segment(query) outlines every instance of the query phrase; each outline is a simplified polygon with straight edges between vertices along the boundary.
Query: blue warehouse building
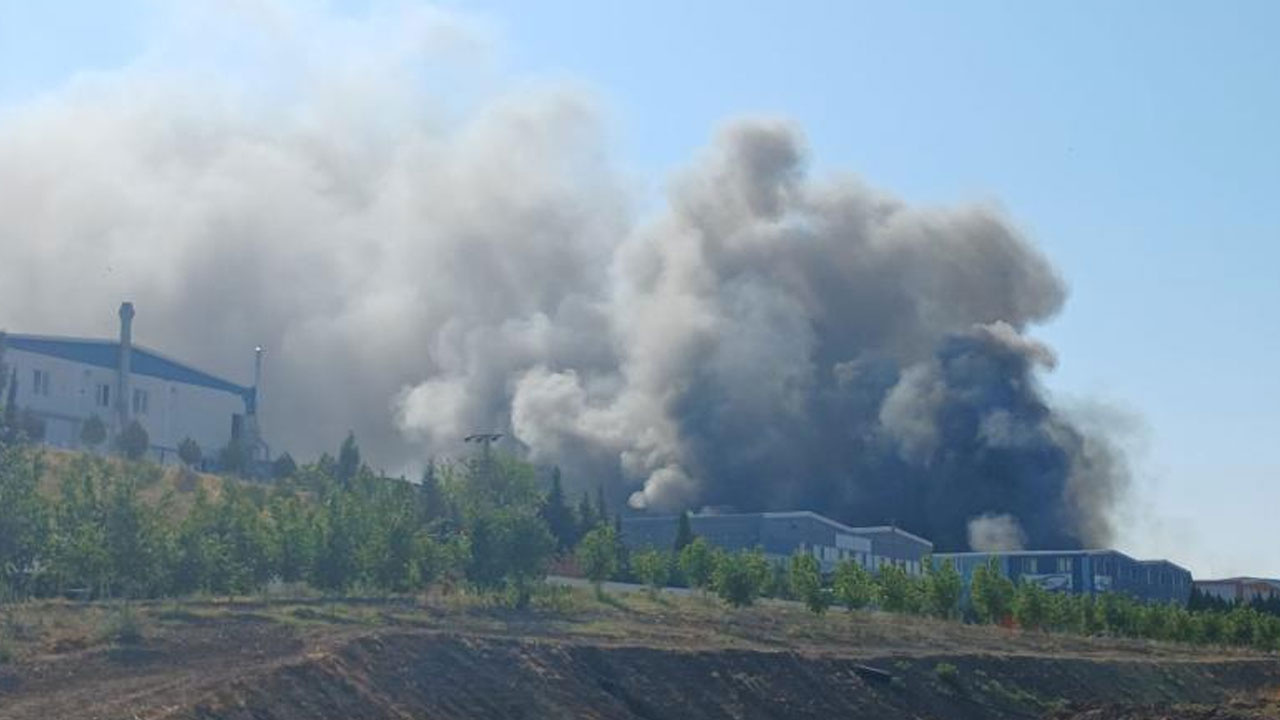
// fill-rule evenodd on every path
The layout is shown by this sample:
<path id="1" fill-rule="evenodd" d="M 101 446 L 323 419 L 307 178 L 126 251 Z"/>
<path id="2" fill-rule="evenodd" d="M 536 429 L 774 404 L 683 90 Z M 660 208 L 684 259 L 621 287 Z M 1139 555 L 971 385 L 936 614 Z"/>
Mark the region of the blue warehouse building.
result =
<path id="1" fill-rule="evenodd" d="M 968 584 L 975 569 L 994 558 L 1005 575 L 1016 582 L 1034 582 L 1050 590 L 1095 596 L 1109 592 L 1121 593 L 1142 601 L 1187 604 L 1192 586 L 1191 572 L 1167 560 L 1138 560 L 1115 550 L 1080 550 L 1076 551 L 1020 551 L 947 553 L 934 555 L 935 564 L 949 558 Z"/>
<path id="2" fill-rule="evenodd" d="M 782 562 L 797 552 L 811 553 L 818 559 L 824 572 L 830 572 L 842 561 L 853 560 L 871 571 L 890 564 L 900 566 L 917 576 L 932 551 L 932 542 L 895 527 L 851 527 L 810 511 L 776 512 L 690 515 L 690 523 L 694 534 L 723 549 L 734 551 L 759 547 L 771 561 Z M 636 516 L 623 518 L 621 524 L 622 540 L 631 549 L 648 548 L 669 549 L 673 546 L 680 516 Z"/>

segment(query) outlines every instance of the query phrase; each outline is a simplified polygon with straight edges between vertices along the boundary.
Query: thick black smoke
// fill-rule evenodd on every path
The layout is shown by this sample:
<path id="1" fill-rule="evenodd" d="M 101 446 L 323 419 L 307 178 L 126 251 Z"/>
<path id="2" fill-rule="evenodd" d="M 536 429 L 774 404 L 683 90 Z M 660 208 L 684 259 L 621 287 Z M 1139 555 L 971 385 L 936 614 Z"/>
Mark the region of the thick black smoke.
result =
<path id="1" fill-rule="evenodd" d="M 265 427 L 275 446 L 306 456 L 331 448 L 352 428 L 377 464 L 392 471 L 463 450 L 459 439 L 476 430 L 505 431 L 533 461 L 560 464 L 581 488 L 603 481 L 616 501 L 663 511 L 712 504 L 748 509 L 809 508 L 858 524 L 893 522 L 934 539 L 940 548 L 1095 545 L 1109 540 L 1109 510 L 1125 480 L 1124 464 L 1107 444 L 1056 412 L 1035 381 L 1052 356 L 1024 333 L 1060 310 L 1066 290 L 1051 266 L 998 211 L 984 207 L 913 207 L 849 178 L 812 179 L 799 131 L 770 119 L 733 122 L 672 184 L 667 205 L 643 223 L 633 220 L 589 96 L 556 88 L 484 93 L 468 58 L 485 44 L 465 18 L 416 7 L 359 20 L 308 14 L 287 3 L 263 2 L 254 13 L 226 13 L 211 4 L 149 56 L 118 71 L 95 73 L 27 104 L 0 109 L 0 326 L 14 331 L 111 335 L 118 301 L 136 301 L 138 341 L 246 381 L 253 345 L 266 345 Z"/>

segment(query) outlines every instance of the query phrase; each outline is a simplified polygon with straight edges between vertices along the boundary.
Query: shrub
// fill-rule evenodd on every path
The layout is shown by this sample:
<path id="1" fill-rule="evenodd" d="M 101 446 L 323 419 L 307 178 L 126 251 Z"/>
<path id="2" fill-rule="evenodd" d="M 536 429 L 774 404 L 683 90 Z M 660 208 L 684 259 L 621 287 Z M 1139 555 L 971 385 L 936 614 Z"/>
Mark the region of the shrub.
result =
<path id="1" fill-rule="evenodd" d="M 824 613 L 830 602 L 829 598 L 822 585 L 822 578 L 818 560 L 811 553 L 799 552 L 791 557 L 790 570 L 790 587 L 794 596 L 805 603 L 806 607 L 813 613 L 818 614 Z"/>
<path id="2" fill-rule="evenodd" d="M 691 587 L 701 590 L 706 590 L 711 586 L 715 567 L 715 556 L 711 546 L 702 537 L 696 537 L 679 552 L 679 565 L 685 579 Z"/>
<path id="3" fill-rule="evenodd" d="M 654 549 L 647 549 L 634 554 L 631 559 L 631 566 L 637 576 L 649 589 L 651 594 L 656 594 L 659 589 L 666 585 L 670 574 L 670 555 Z"/>
<path id="4" fill-rule="evenodd" d="M 602 587 L 603 582 L 614 574 L 618 568 L 615 533 L 612 527 L 605 525 L 600 525 L 585 534 L 577 549 L 577 558 L 582 571 L 593 584 L 598 597 L 603 594 Z"/>
<path id="5" fill-rule="evenodd" d="M 934 666 L 933 672 L 939 680 L 951 685 L 959 685 L 959 670 L 954 664 L 947 662 L 941 662 Z"/>
<path id="6" fill-rule="evenodd" d="M 769 563 L 760 551 L 741 551 L 736 553 L 726 553 L 722 552 L 717 554 L 713 581 L 716 594 L 723 600 L 734 607 L 742 607 L 752 605 L 758 596 L 768 577 L 769 571 Z"/>
<path id="7" fill-rule="evenodd" d="M 144 638 L 141 618 L 133 606 L 125 604 L 119 606 L 106 617 L 104 628 L 104 638 L 113 642 L 124 645 L 133 645 L 140 644 Z"/>
<path id="8" fill-rule="evenodd" d="M 121 453 L 129 460 L 139 460 L 143 458 L 150 446 L 149 437 L 145 429 L 137 420 L 133 420 L 126 426 L 117 439 L 117 446 Z"/>
<path id="9" fill-rule="evenodd" d="M 919 604 L 919 590 L 915 582 L 908 574 L 904 568 L 894 565 L 885 565 L 880 570 L 877 576 L 881 606 L 885 611 L 902 613 L 917 611 Z"/>
<path id="10" fill-rule="evenodd" d="M 870 573 L 853 560 L 846 560 L 839 564 L 836 569 L 833 582 L 836 597 L 838 601 L 851 611 L 867 607 L 876 601 L 876 585 Z"/>
<path id="11" fill-rule="evenodd" d="M 977 567 L 974 572 L 970 588 L 971 602 L 975 613 L 981 621 L 991 623 L 1002 623 L 1008 618 L 1012 611 L 1015 588 L 1012 582 L 1002 572 L 996 558 L 991 558 L 987 564 Z"/>
<path id="12" fill-rule="evenodd" d="M 105 424 L 99 416 L 95 414 L 90 416 L 81 426 L 80 439 L 81 443 L 90 448 L 95 448 L 105 442 L 107 434 L 107 430 Z"/>
<path id="13" fill-rule="evenodd" d="M 197 465 L 202 459 L 203 455 L 200 446 L 191 437 L 185 437 L 179 444 L 177 449 L 179 458 L 185 465 L 189 467 Z"/>
<path id="14" fill-rule="evenodd" d="M 946 559 L 939 567 L 933 568 L 931 562 L 926 562 L 925 567 L 929 569 L 926 579 L 926 591 L 929 611 L 934 615 L 944 619 L 953 617 L 958 613 L 960 600 L 963 590 L 963 580 L 950 559 Z"/>

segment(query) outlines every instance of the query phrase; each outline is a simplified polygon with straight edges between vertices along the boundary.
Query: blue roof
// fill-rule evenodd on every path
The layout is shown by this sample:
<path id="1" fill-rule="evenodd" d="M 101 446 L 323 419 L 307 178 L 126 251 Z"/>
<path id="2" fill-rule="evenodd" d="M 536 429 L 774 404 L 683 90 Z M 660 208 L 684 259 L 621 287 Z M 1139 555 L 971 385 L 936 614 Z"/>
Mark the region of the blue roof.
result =
<path id="1" fill-rule="evenodd" d="M 10 334 L 2 337 L 6 348 L 54 357 L 112 370 L 117 370 L 120 345 L 117 341 Z M 154 351 L 133 345 L 131 359 L 131 371 L 135 374 L 144 375 L 164 380 L 208 388 L 241 396 L 251 408 L 255 400 L 255 389 L 236 384 L 164 356 Z"/>

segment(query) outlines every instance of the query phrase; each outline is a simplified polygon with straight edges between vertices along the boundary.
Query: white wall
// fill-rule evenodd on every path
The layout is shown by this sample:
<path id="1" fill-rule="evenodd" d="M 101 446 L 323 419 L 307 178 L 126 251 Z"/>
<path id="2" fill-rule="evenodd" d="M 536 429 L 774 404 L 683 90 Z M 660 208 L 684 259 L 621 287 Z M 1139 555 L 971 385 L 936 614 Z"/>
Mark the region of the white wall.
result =
<path id="1" fill-rule="evenodd" d="M 117 371 L 9 348 L 5 351 L 4 361 L 11 371 L 17 369 L 18 389 L 16 404 L 21 408 L 30 408 L 46 418 L 46 443 L 63 447 L 77 447 L 81 423 L 95 413 L 111 428 L 114 422 L 117 385 Z M 230 441 L 233 414 L 244 413 L 244 401 L 237 395 L 199 386 L 171 382 L 134 372 L 130 377 L 131 393 L 135 390 L 146 391 L 148 398 L 146 413 L 133 416 L 146 428 L 153 447 L 174 449 L 183 438 L 190 437 L 198 443 L 208 458 L 213 456 Z M 33 372 L 36 368 L 50 373 L 48 396 L 34 394 Z M 96 405 L 97 387 L 101 384 L 109 385 L 111 397 L 108 408 Z"/>

